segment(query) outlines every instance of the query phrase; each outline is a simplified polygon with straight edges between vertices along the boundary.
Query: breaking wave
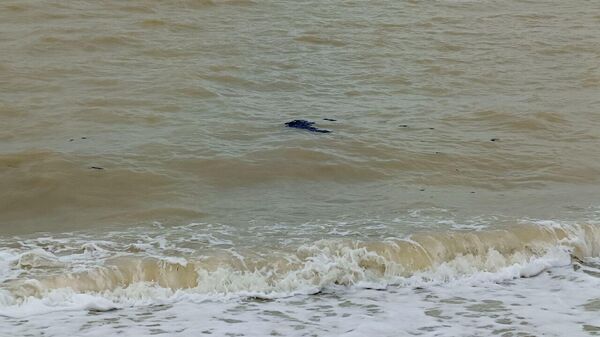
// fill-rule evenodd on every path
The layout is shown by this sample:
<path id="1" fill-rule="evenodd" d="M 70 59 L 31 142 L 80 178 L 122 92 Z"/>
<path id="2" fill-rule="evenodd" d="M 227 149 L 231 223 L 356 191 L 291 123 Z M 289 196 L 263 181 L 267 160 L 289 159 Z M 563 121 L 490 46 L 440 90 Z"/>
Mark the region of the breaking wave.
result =
<path id="1" fill-rule="evenodd" d="M 573 262 L 600 255 L 600 228 L 595 225 L 555 225 L 527 225 L 499 230 L 430 232 L 417 233 L 407 238 L 392 238 L 370 242 L 364 241 L 327 239 L 264 255 L 243 256 L 230 250 L 192 257 L 151 256 L 138 252 L 118 256 L 93 244 L 83 244 L 81 253 L 66 260 L 40 248 L 18 253 L 5 251 L 0 256 L 0 272 L 4 282 L 0 290 L 0 312 L 6 315 L 20 311 L 33 305 L 40 310 L 54 310 L 58 308 L 106 310 L 121 306 L 142 303 L 148 304 L 185 298 L 227 298 L 254 297 L 267 299 L 298 294 L 314 294 L 326 290 L 350 287 L 384 289 L 391 286 L 417 286 L 434 283 L 463 282 L 494 282 L 523 277 L 532 277 L 551 267 L 568 265 Z M 100 259 L 101 263 L 84 267 L 86 260 L 93 261 Z"/>

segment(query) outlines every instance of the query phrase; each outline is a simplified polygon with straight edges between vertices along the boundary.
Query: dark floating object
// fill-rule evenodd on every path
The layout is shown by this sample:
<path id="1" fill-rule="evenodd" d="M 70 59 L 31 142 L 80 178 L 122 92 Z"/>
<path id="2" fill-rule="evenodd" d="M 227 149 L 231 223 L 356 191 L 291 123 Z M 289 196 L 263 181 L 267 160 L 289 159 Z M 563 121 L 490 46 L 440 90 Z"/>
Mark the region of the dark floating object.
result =
<path id="1" fill-rule="evenodd" d="M 81 139 L 87 139 L 87 137 L 81 137 Z"/>
<path id="2" fill-rule="evenodd" d="M 425 189 L 421 189 L 418 191 L 425 191 Z"/>
<path id="3" fill-rule="evenodd" d="M 336 119 L 326 118 L 325 118 L 322 120 L 329 121 L 336 121 Z"/>
<path id="4" fill-rule="evenodd" d="M 433 130 L 436 128 L 431 127 L 428 129 Z"/>
<path id="5" fill-rule="evenodd" d="M 100 309 L 92 308 L 94 309 L 89 309 L 88 312 L 91 313 L 95 314 L 107 312 L 116 311 L 119 309 L 115 307 L 109 307 L 111 308 L 104 309 Z"/>
<path id="6" fill-rule="evenodd" d="M 307 130 L 313 132 L 324 133 L 328 133 L 332 132 L 330 130 L 320 129 L 316 127 L 312 126 L 316 123 L 304 120 L 293 120 L 293 121 L 285 123 L 286 126 L 292 128 L 297 128 Z"/>
<path id="7" fill-rule="evenodd" d="M 72 138 L 68 140 L 70 141 L 68 142 L 71 142 L 75 140 Z"/>
<path id="8" fill-rule="evenodd" d="M 399 125 L 399 127 L 407 128 L 409 126 L 405 124 L 401 124 L 403 125 Z"/>
<path id="9" fill-rule="evenodd" d="M 494 138 L 490 139 L 490 141 L 494 142 L 499 140 L 499 138 Z"/>
<path id="10" fill-rule="evenodd" d="M 266 303 L 275 301 L 274 299 L 258 296 L 252 296 L 247 298 L 246 298 L 242 301 L 247 302 L 251 302 Z"/>
<path id="11" fill-rule="evenodd" d="M 100 170 L 104 170 L 104 168 L 95 166 L 91 166 L 90 169 Z"/>

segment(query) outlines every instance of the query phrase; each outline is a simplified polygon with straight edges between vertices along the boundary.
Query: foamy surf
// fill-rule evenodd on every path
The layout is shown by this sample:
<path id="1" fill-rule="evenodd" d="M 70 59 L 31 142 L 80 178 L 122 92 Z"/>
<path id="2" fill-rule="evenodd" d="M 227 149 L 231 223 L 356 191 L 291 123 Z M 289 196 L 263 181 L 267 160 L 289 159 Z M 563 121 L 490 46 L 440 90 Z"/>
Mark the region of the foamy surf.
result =
<path id="1" fill-rule="evenodd" d="M 438 282 L 432 282 L 433 275 L 428 274 L 425 282 L 420 274 L 409 278 L 402 285 L 379 288 L 366 284 L 353 286 L 330 286 L 323 289 L 315 296 L 284 294 L 263 298 L 261 294 L 240 292 L 235 295 L 212 295 L 187 289 L 174 290 L 147 283 L 135 283 L 125 288 L 107 292 L 79 293 L 66 288 L 49 290 L 43 297 L 30 297 L 21 304 L 10 304 L 3 300 L 0 316 L 0 336 L 25 335 L 30 332 L 41 331 L 50 336 L 102 336 L 116 334 L 130 336 L 160 334 L 182 336 L 212 335 L 223 336 L 234 333 L 250 336 L 280 335 L 289 336 L 362 336 L 374 334 L 381 336 L 416 335 L 427 336 L 467 336 L 508 335 L 583 336 L 593 335 L 600 301 L 600 270 L 594 259 L 560 267 L 571 262 L 569 253 L 561 249 L 556 249 L 541 257 L 533 259 L 530 264 L 514 264 L 493 272 L 480 271 L 449 280 L 446 273 L 454 267 L 443 266 Z"/>
<path id="2" fill-rule="evenodd" d="M 351 234 L 337 234 L 311 242 L 316 227 L 324 233 L 332 232 L 326 224 L 311 224 L 297 228 L 300 239 L 304 230 L 314 232 L 299 241 L 275 240 L 278 230 L 290 230 L 276 224 L 269 230 L 276 243 L 246 241 L 247 247 L 237 241 L 233 229 L 223 225 L 197 224 L 168 228 L 160 225 L 121 232 L 107 232 L 104 240 L 85 233 L 71 233 L 4 241 L 0 257 L 0 336 L 43 331 L 48 335 L 98 336 L 116 334 L 132 336 L 159 334 L 183 336 L 242 334 L 246 336 L 284 335 L 357 336 L 376 333 L 382 336 L 396 336 L 399 332 L 420 335 L 560 335 L 568 331 L 572 335 L 586 335 L 596 330 L 594 322 L 600 300 L 600 270 L 597 260 L 600 253 L 600 226 L 593 222 L 579 224 L 528 220 L 513 226 L 497 228 L 457 224 L 453 230 L 417 231 L 409 235 L 367 239 Z M 365 231 L 381 232 L 386 229 L 378 224 L 366 224 Z M 335 223 L 340 233 L 351 232 L 349 223 Z"/>
<path id="3" fill-rule="evenodd" d="M 561 225 L 553 223 L 524 225 L 502 230 L 427 232 L 417 233 L 405 238 L 390 238 L 373 242 L 355 240 L 327 239 L 264 255 L 257 252 L 251 256 L 244 256 L 229 249 L 177 256 L 159 256 L 156 252 L 138 251 L 110 251 L 91 243 L 82 244 L 80 252 L 68 255 L 56 255 L 42 248 L 5 250 L 0 256 L 0 264 L 3 280 L 0 312 L 6 316 L 29 311 L 31 306 L 50 306 L 55 310 L 79 308 L 89 310 L 95 307 L 87 302 L 90 297 L 104 299 L 96 310 L 105 310 L 124 306 L 170 302 L 189 297 L 224 299 L 252 297 L 270 299 L 348 288 L 386 289 L 390 287 L 415 287 L 456 282 L 498 282 L 525 277 L 533 277 L 551 268 L 570 265 L 572 260 L 579 261 L 598 256 L 600 247 L 600 229 L 594 225 Z"/>

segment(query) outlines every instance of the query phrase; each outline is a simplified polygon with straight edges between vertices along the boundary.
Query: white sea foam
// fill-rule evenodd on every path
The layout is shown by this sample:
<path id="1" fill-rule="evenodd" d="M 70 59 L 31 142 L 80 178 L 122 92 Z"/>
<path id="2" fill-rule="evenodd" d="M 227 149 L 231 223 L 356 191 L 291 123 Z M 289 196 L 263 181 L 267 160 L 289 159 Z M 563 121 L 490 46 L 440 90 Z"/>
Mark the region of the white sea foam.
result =
<path id="1" fill-rule="evenodd" d="M 306 334 L 359 336 L 369 333 L 393 336 L 399 331 L 429 335 L 473 335 L 500 334 L 505 332 L 553 335 L 544 325 L 551 324 L 535 305 L 543 305 L 544 310 L 553 310 L 553 319 L 562 322 L 567 332 L 593 330 L 597 326 L 590 313 L 600 301 L 598 285 L 596 257 L 600 240 L 596 226 L 572 225 L 544 222 L 531 227 L 520 226 L 512 230 L 488 231 L 458 231 L 442 233 L 418 233 L 407 238 L 389 238 L 372 242 L 341 239 L 329 239 L 301 245 L 293 250 L 249 255 L 229 247 L 201 256 L 164 254 L 178 252 L 166 240 L 145 250 L 128 253 L 129 243 L 111 244 L 84 244 L 73 239 L 62 243 L 60 256 L 28 243 L 22 250 L 6 249 L 0 253 L 0 273 L 5 280 L 0 291 L 0 321 L 0 335 L 44 330 L 51 322 L 61 322 L 60 327 L 49 331 L 47 335 L 95 335 L 108 334 L 141 335 L 153 333 L 150 322 L 159 321 L 161 330 L 173 335 L 191 336 L 205 330 L 223 336 L 235 325 L 237 331 L 249 336 L 261 336 L 273 333 L 293 336 Z M 102 327 L 98 317 L 114 322 L 142 320 L 146 325 L 116 324 Z M 41 247 L 54 246 L 53 239 L 45 239 Z M 577 292 L 578 285 L 586 289 L 587 299 Z M 554 289 L 559 289 L 560 304 L 548 299 L 557 296 Z M 569 303 L 569 308 L 562 308 L 560 303 Z M 572 267 L 573 255 L 578 269 Z"/>
<path id="2" fill-rule="evenodd" d="M 500 335 L 504 333 L 552 336 L 587 336 L 586 331 L 598 326 L 596 303 L 600 303 L 600 279 L 580 270 L 574 271 L 572 267 L 553 267 L 535 277 L 517 278 L 528 266 L 521 268 L 510 266 L 496 274 L 478 273 L 468 278 L 444 283 L 424 283 L 419 286 L 388 287 L 385 291 L 371 289 L 343 288 L 330 289 L 314 296 L 297 295 L 265 300 L 242 299 L 237 297 L 219 298 L 183 291 L 169 291 L 151 286 L 138 284 L 114 293 L 90 295 L 57 290 L 43 299 L 32 299 L 20 306 L 4 307 L 1 313 L 6 324 L 0 324 L 0 336 L 19 335 L 43 330 L 48 336 L 103 336 L 117 334 L 132 336 L 146 335 L 160 331 L 172 336 L 195 336 L 203 332 L 221 336 L 233 333 L 245 336 L 283 335 L 288 336 L 316 335 L 321 336 L 391 336 L 419 334 L 425 336 L 477 336 Z M 547 262 L 562 263 L 549 256 Z"/>

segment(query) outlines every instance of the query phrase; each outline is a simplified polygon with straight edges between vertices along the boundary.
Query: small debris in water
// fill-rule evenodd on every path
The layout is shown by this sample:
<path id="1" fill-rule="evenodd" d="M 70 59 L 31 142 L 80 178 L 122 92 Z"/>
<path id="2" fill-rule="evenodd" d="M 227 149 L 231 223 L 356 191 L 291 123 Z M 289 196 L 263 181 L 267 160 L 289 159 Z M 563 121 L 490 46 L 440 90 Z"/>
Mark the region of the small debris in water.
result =
<path id="1" fill-rule="evenodd" d="M 100 170 L 104 170 L 104 169 L 103 167 L 91 166 L 90 169 Z"/>
<path id="2" fill-rule="evenodd" d="M 494 138 L 490 139 L 490 141 L 494 142 L 499 140 L 499 138 Z"/>
<path id="3" fill-rule="evenodd" d="M 81 137 L 81 139 L 87 139 L 87 137 Z"/>
<path id="4" fill-rule="evenodd" d="M 336 121 L 336 119 L 326 118 L 325 118 L 322 120 L 329 121 Z"/>
<path id="5" fill-rule="evenodd" d="M 420 191 L 425 191 L 425 189 L 420 189 Z"/>
<path id="6" fill-rule="evenodd" d="M 251 296 L 246 298 L 242 301 L 246 302 L 250 302 L 267 303 L 272 302 L 275 300 L 270 298 L 258 296 Z"/>
<path id="7" fill-rule="evenodd" d="M 403 125 L 399 125 L 399 127 L 407 128 L 409 126 L 405 124 L 401 124 Z"/>
<path id="8" fill-rule="evenodd" d="M 328 133 L 332 132 L 330 130 L 320 129 L 312 125 L 316 123 L 304 120 L 293 120 L 293 121 L 285 123 L 286 126 L 292 128 L 297 128 L 302 129 L 313 132 L 324 133 Z"/>
<path id="9" fill-rule="evenodd" d="M 68 140 L 70 141 L 68 142 L 71 142 L 75 140 L 72 138 Z"/>

